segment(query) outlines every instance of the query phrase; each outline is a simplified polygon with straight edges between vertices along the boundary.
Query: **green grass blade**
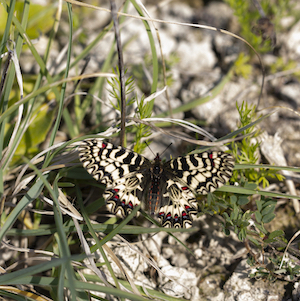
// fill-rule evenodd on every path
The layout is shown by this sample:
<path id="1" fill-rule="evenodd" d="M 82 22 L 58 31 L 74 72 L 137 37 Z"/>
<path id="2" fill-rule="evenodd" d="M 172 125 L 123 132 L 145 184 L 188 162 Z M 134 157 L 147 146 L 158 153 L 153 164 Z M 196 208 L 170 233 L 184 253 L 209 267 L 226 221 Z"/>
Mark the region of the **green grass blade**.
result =
<path id="1" fill-rule="evenodd" d="M 20 200 L 16 206 L 8 216 L 5 222 L 2 226 L 0 230 L 0 241 L 1 241 L 8 230 L 8 229 L 12 227 L 14 223 L 17 219 L 23 210 L 33 201 L 39 196 L 44 186 L 43 182 L 40 178 L 29 190 L 25 196 Z"/>

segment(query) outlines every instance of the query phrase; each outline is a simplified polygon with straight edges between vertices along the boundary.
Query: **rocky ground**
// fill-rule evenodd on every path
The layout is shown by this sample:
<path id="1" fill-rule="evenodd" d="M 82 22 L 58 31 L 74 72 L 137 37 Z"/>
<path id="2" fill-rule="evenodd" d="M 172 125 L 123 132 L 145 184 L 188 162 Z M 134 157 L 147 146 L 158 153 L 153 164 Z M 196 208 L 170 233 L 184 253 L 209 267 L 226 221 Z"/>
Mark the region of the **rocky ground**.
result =
<path id="1" fill-rule="evenodd" d="M 176 235 L 192 251 L 193 255 L 171 237 L 164 233 L 160 233 L 135 245 L 133 250 L 127 246 L 111 243 L 110 247 L 123 263 L 131 277 L 139 284 L 161 290 L 172 296 L 182 297 L 191 300 L 229 301 L 238 300 L 250 301 L 300 300 L 299 283 L 284 279 L 273 282 L 250 279 L 249 274 L 255 270 L 246 264 L 249 249 L 233 235 L 225 236 L 220 228 L 221 218 L 217 216 L 201 216 L 195 220 L 195 226 L 199 227 L 199 231 L 193 233 Z M 265 161 L 279 165 L 299 166 L 300 162 L 299 142 L 300 138 L 299 118 L 300 92 L 299 74 L 300 68 L 300 20 L 300 3 L 294 2 L 294 14 L 284 16 L 275 27 L 276 41 L 273 50 L 261 55 L 266 71 L 265 84 L 258 108 L 258 114 L 274 113 L 258 125 L 263 130 L 261 151 Z M 226 74 L 241 52 L 249 53 L 249 47 L 237 39 L 219 32 L 179 25 L 155 23 L 158 29 L 165 58 L 176 57 L 171 66 L 172 83 L 168 90 L 173 108 L 199 97 L 207 95 Z M 257 104 L 262 81 L 261 70 L 258 59 L 253 55 L 251 60 L 252 72 L 247 78 L 240 75 L 233 76 L 218 95 L 210 101 L 187 112 L 177 113 L 174 117 L 189 120 L 205 121 L 205 129 L 215 136 L 220 137 L 236 129 L 239 116 L 235 107 L 244 101 L 250 104 Z M 240 25 L 231 8 L 223 2 L 211 1 L 180 1 L 176 2 L 164 1 L 149 1 L 144 4 L 152 17 L 168 21 L 203 24 L 225 29 L 237 34 L 240 32 Z M 147 33 L 139 20 L 131 19 L 122 24 L 122 41 L 124 46 L 124 59 L 126 66 L 142 65 L 146 71 L 149 65 L 145 59 L 150 53 Z M 96 72 L 109 53 L 108 43 L 114 38 L 111 34 L 100 42 L 91 54 L 91 61 L 86 72 Z M 109 15 L 96 10 L 93 18 L 89 19 L 83 26 L 90 31 L 88 36 L 91 42 L 109 20 Z M 293 70 L 273 71 L 272 67 L 280 57 L 284 66 L 293 61 Z M 166 99 L 162 96 L 156 100 L 155 113 L 159 113 L 167 108 Z M 142 254 L 148 254 L 154 259 L 160 271 L 155 273 Z M 152 83 L 146 77 L 139 94 L 146 93 Z M 153 147 L 156 152 L 165 148 L 159 136 Z M 268 157 L 270 144 L 272 150 L 277 149 L 276 154 Z M 172 141 L 176 148 L 180 148 L 180 141 Z M 82 50 L 77 45 L 74 49 L 74 54 Z M 297 228 L 289 229 L 290 233 L 297 232 Z M 276 162 L 276 156 L 279 152 L 282 156 Z M 297 179 L 293 179 L 294 187 L 297 187 Z M 133 8 L 129 8 L 129 13 L 134 13 Z M 288 220 L 285 215 L 281 220 Z M 286 222 L 284 228 L 290 227 Z M 264 259 L 258 256 L 261 263 Z"/>
<path id="2" fill-rule="evenodd" d="M 298 282 L 289 282 L 281 279 L 274 282 L 250 279 L 249 274 L 255 270 L 246 263 L 249 249 L 234 236 L 225 236 L 220 229 L 221 218 L 201 215 L 194 224 L 199 227 L 199 231 L 191 234 L 175 234 L 193 252 L 194 256 L 167 234 L 160 233 L 134 246 L 143 254 L 150 254 L 155 260 L 160 272 L 151 275 L 149 265 L 139 253 L 126 246 L 110 246 L 128 268 L 130 275 L 140 284 L 159 289 L 170 295 L 193 300 L 229 301 L 234 300 L 300 300 Z M 300 47 L 300 22 L 295 15 L 286 15 L 275 29 L 276 41 L 273 50 L 261 55 L 266 71 L 265 84 L 262 97 L 258 107 L 260 115 L 275 112 L 258 126 L 262 129 L 262 154 L 271 164 L 299 166 L 300 157 L 299 144 L 300 137 L 299 124 L 300 87 L 299 78 L 294 72 L 299 71 Z M 234 62 L 241 52 L 249 53 L 249 48 L 242 42 L 230 36 L 218 32 L 179 25 L 157 23 L 165 59 L 175 54 L 179 60 L 170 67 L 173 81 L 168 90 L 173 108 L 188 102 L 197 97 L 207 95 L 229 70 L 230 63 Z M 205 129 L 214 135 L 220 137 L 236 129 L 239 116 L 235 104 L 241 105 L 243 101 L 257 105 L 261 83 L 261 68 L 255 55 L 251 60 L 252 72 L 247 79 L 240 75 L 231 78 L 220 93 L 212 100 L 187 112 L 177 113 L 175 117 L 190 120 L 205 121 Z M 238 34 L 240 29 L 237 19 L 228 5 L 222 2 L 212 1 L 204 5 L 185 2 L 149 2 L 145 4 L 153 18 L 178 22 L 204 24 L 226 29 Z M 132 20 L 124 24 L 122 35 L 124 44 L 135 37 L 124 50 L 124 59 L 127 66 L 142 64 L 147 68 L 145 58 L 149 53 L 149 44 L 147 35 L 139 20 Z M 281 57 L 285 65 L 292 60 L 295 64 L 292 71 L 272 71 L 271 66 Z M 108 52 L 104 41 L 99 44 L 94 60 L 103 60 Z M 166 99 L 162 97 L 156 101 L 156 113 L 167 107 Z M 155 152 L 166 147 L 158 141 L 154 146 Z M 277 151 L 269 157 L 270 147 Z M 295 3 L 295 11 L 300 10 L 299 3 Z M 276 157 L 279 153 L 283 155 L 276 162 Z M 145 84 L 141 92 L 145 92 L 148 88 Z M 176 148 L 181 143 L 175 142 Z M 297 232 L 296 227 L 290 232 Z M 294 182 L 297 188 L 297 178 Z"/>

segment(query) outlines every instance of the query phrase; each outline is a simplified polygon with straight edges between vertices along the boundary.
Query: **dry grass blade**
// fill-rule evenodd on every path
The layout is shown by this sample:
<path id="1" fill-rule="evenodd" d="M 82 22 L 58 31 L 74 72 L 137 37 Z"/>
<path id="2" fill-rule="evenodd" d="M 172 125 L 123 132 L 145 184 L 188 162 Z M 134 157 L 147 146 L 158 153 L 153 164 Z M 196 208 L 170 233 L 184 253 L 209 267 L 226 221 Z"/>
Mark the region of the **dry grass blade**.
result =
<path id="1" fill-rule="evenodd" d="M 78 235 L 81 242 L 81 246 L 82 246 L 84 251 L 87 256 L 87 259 L 89 263 L 89 267 L 103 282 L 103 283 L 109 287 L 112 287 L 110 283 L 107 281 L 107 277 L 104 272 L 98 269 L 93 259 L 93 256 L 91 252 L 88 244 L 83 233 L 77 220 L 73 218 L 73 221 Z"/>

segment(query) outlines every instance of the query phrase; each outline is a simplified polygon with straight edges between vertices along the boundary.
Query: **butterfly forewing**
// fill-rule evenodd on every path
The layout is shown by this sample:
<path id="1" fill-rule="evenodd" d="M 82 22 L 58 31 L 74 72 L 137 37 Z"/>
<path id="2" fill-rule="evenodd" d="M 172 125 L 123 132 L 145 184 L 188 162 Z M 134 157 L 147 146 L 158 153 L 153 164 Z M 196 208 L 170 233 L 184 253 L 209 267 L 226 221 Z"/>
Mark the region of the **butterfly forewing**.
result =
<path id="1" fill-rule="evenodd" d="M 185 184 L 196 194 L 206 194 L 212 192 L 226 183 L 231 178 L 234 165 L 234 158 L 229 154 L 218 151 L 219 152 L 206 152 L 198 154 L 189 155 L 184 157 L 179 157 L 166 163 L 166 168 L 170 168 L 173 170 L 177 180 Z"/>
<path id="2" fill-rule="evenodd" d="M 80 147 L 80 159 L 83 163 L 84 168 L 97 180 L 105 184 L 106 188 L 103 195 L 105 199 L 110 211 L 123 217 L 127 216 L 135 206 L 142 202 L 142 206 L 159 219 L 163 227 L 188 227 L 192 226 L 193 215 L 197 214 L 198 207 L 195 194 L 206 194 L 213 191 L 222 185 L 230 179 L 234 165 L 234 160 L 231 155 L 221 152 L 214 152 L 191 155 L 174 159 L 164 163 L 160 162 L 159 154 L 152 162 L 136 153 L 119 146 L 118 147 L 108 142 L 104 142 L 100 139 L 91 139 L 81 142 L 84 143 Z"/>
<path id="3" fill-rule="evenodd" d="M 83 164 L 83 167 L 98 181 L 106 185 L 106 189 L 103 195 L 106 200 L 109 210 L 113 213 L 123 217 L 127 216 L 132 211 L 133 207 L 139 204 L 143 189 L 140 185 L 144 177 L 144 174 L 138 172 L 141 168 L 143 166 L 151 164 L 149 160 L 134 152 L 129 151 L 122 147 L 117 147 L 110 143 L 97 139 L 90 139 L 83 141 L 80 147 L 80 153 L 79 157 Z"/>
<path id="4" fill-rule="evenodd" d="M 117 182 L 124 177 L 127 177 L 131 174 L 136 172 L 146 163 L 150 164 L 150 161 L 136 153 L 127 150 L 121 146 L 117 147 L 110 143 L 97 139 L 91 139 L 89 140 L 85 140 L 80 148 L 80 159 L 83 163 L 83 167 L 97 180 L 105 184 L 111 184 Z"/>

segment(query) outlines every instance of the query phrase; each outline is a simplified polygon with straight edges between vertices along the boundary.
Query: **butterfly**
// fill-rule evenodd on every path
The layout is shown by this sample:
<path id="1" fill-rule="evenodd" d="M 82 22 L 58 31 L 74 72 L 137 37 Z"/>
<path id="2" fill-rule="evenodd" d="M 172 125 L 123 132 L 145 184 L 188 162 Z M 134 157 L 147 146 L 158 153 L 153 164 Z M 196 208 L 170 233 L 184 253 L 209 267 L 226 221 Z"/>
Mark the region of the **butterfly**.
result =
<path id="1" fill-rule="evenodd" d="M 135 152 L 129 150 L 120 146 L 116 146 L 101 139 L 88 139 L 83 141 L 79 148 L 79 157 L 85 169 L 98 181 L 106 185 L 103 196 L 106 201 L 109 211 L 124 218 L 132 212 L 133 208 L 141 203 L 142 208 L 158 219 L 163 227 L 187 228 L 192 226 L 193 216 L 198 213 L 197 194 L 207 194 L 222 186 L 231 178 L 234 165 L 234 158 L 229 154 L 220 151 L 206 152 L 179 157 L 163 163 L 158 153 L 153 162 Z"/>

